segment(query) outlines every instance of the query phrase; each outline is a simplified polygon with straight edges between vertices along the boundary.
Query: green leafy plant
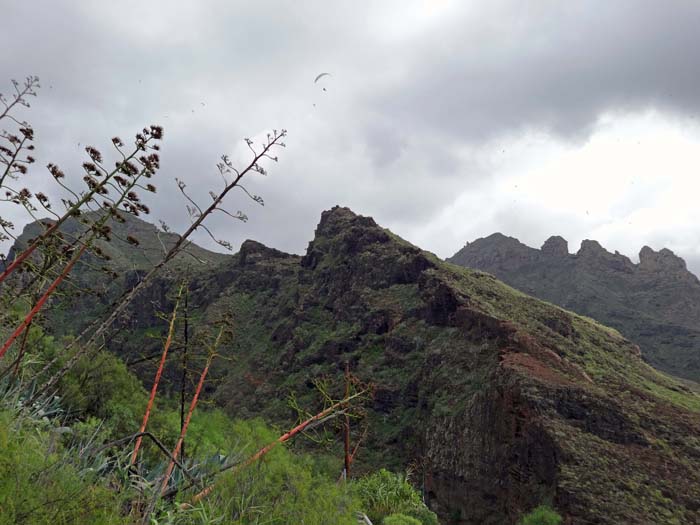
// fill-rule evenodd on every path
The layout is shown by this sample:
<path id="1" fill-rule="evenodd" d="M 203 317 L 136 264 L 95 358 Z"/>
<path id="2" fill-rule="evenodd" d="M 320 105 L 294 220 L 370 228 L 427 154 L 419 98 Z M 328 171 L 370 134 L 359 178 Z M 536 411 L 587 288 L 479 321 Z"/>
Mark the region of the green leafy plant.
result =
<path id="1" fill-rule="evenodd" d="M 548 506 L 544 505 L 540 505 L 534 509 L 520 520 L 520 525 L 558 525 L 562 522 L 562 518 L 555 510 Z"/>
<path id="2" fill-rule="evenodd" d="M 403 514 L 411 516 L 423 525 L 431 525 L 438 522 L 436 516 L 425 505 L 416 489 L 412 486 L 405 475 L 392 473 L 384 468 L 370 475 L 355 481 L 353 485 L 354 492 L 363 504 L 363 509 L 371 520 L 376 523 L 380 523 L 385 518 L 394 514 Z"/>
<path id="3" fill-rule="evenodd" d="M 437 515 L 425 506 L 420 507 L 407 510 L 405 514 L 416 519 L 423 525 L 439 525 Z"/>
<path id="4" fill-rule="evenodd" d="M 382 525 L 422 525 L 420 520 L 410 516 L 403 514 L 398 513 L 387 516 L 382 522 Z"/>

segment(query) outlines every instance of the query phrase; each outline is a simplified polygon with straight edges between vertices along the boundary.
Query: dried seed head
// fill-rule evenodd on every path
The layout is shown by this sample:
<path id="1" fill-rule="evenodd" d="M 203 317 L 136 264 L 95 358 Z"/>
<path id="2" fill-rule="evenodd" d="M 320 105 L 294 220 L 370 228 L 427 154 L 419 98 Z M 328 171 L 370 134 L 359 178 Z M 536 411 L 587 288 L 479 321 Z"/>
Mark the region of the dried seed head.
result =
<path id="1" fill-rule="evenodd" d="M 54 164 L 50 162 L 47 166 L 47 168 L 55 179 L 58 179 L 65 178 L 65 174 Z"/>
<path id="2" fill-rule="evenodd" d="M 102 161 L 102 156 L 100 152 L 95 148 L 91 146 L 86 146 L 85 150 L 93 161 L 97 163 L 101 163 Z"/>
<path id="3" fill-rule="evenodd" d="M 152 137 L 157 140 L 162 140 L 163 136 L 163 129 L 161 126 L 157 125 L 151 125 L 150 128 L 150 132 Z"/>

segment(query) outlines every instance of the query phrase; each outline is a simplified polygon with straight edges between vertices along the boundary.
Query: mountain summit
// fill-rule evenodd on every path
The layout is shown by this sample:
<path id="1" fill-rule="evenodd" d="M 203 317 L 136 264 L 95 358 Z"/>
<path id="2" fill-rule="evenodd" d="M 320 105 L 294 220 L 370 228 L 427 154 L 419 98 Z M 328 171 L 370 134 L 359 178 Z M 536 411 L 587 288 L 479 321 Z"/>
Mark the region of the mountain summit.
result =
<path id="1" fill-rule="evenodd" d="M 594 240 L 584 240 L 576 254 L 569 254 L 567 242 L 560 236 L 550 237 L 539 250 L 526 246 L 516 239 L 497 233 L 468 244 L 447 261 L 488 272 L 512 286 L 527 293 L 590 317 L 615 328 L 640 346 L 644 357 L 657 368 L 684 378 L 700 381 L 700 280 L 687 270 L 685 261 L 666 248 L 656 252 L 647 245 L 640 250 L 638 265 L 617 252 L 611 253 Z"/>

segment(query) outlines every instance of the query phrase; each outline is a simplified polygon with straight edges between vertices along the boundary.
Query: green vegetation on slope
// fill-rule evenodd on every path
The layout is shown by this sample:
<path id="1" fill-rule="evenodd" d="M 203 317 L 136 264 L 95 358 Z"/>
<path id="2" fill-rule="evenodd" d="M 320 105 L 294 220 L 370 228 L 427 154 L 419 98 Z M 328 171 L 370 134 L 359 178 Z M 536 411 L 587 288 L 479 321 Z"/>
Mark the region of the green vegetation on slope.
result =
<path id="1" fill-rule="evenodd" d="M 30 523 L 43 524 L 130 524 L 138 520 L 141 503 L 168 463 L 151 441 L 144 441 L 142 462 L 137 475 L 127 466 L 132 442 L 109 446 L 110 442 L 131 434 L 138 428 L 148 394 L 117 356 L 103 351 L 88 359 L 81 360 L 61 382 L 58 395 L 44 399 L 30 410 L 22 408 L 22 383 L 5 377 L 0 384 L 0 524 Z M 152 523 L 187 524 L 231 523 L 236 525 L 305 523 L 311 525 L 356 525 L 358 512 L 376 504 L 367 499 L 366 481 L 338 483 L 341 460 L 322 451 L 311 453 L 294 452 L 285 446 L 278 446 L 248 468 L 230 470 L 221 476 L 211 496 L 193 506 L 180 507 L 178 502 L 188 502 L 197 491 L 197 487 L 180 491 L 175 499 L 160 500 L 152 519 Z M 213 473 L 226 464 L 240 462 L 276 439 L 283 432 L 258 419 L 234 420 L 215 407 L 196 411 L 187 436 L 188 455 L 183 464 L 196 475 Z M 173 399 L 160 397 L 148 429 L 171 450 L 179 430 L 179 415 Z M 31 331 L 23 375 L 32 378 L 44 362 L 56 356 L 62 347 L 35 325 Z M 414 489 L 404 482 L 404 492 L 393 496 L 395 505 L 420 511 L 426 520 L 422 525 L 435 525 L 434 516 L 422 504 Z M 390 479 L 403 479 L 383 472 Z M 177 470 L 174 477 L 183 478 Z"/>

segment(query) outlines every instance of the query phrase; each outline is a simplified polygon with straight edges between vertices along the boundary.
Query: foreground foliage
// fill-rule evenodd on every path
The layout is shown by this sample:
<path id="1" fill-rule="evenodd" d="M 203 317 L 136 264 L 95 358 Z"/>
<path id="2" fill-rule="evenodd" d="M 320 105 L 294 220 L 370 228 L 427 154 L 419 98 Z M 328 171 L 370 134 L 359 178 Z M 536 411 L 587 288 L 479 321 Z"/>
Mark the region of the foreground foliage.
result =
<path id="1" fill-rule="evenodd" d="M 357 481 L 354 485 L 354 491 L 363 503 L 363 508 L 373 523 L 385 523 L 389 525 L 411 525 L 415 522 L 424 525 L 438 525 L 437 517 L 425 506 L 420 495 L 409 482 L 406 476 L 393 473 L 385 469 L 380 470 Z M 408 516 L 411 520 L 407 521 L 400 516 Z"/>
<path id="2" fill-rule="evenodd" d="M 144 441 L 141 462 L 136 470 L 129 468 L 131 441 L 110 446 L 110 442 L 134 433 L 148 398 L 146 390 L 118 357 L 99 351 L 93 359 L 83 359 L 62 379 L 58 394 L 28 408 L 22 404 L 23 389 L 16 378 L 6 377 L 0 384 L 0 524 L 29 523 L 87 523 L 104 524 L 135 523 L 169 461 L 151 441 Z M 423 502 L 404 477 L 382 471 L 356 482 L 338 482 L 341 459 L 319 454 L 297 453 L 281 445 L 244 469 L 231 469 L 222 475 L 209 499 L 190 505 L 196 487 L 189 489 L 181 471 L 173 472 L 173 485 L 183 487 L 175 496 L 162 499 L 157 505 L 150 522 L 174 524 L 229 523 L 241 525 L 303 523 L 310 525 L 356 524 L 356 514 L 367 507 L 380 521 L 384 514 L 400 510 L 419 510 Z M 191 423 L 187 458 L 183 462 L 188 471 L 206 478 L 224 466 L 240 463 L 260 448 L 276 440 L 281 433 L 259 419 L 233 420 L 218 409 L 206 408 L 195 413 Z M 179 415 L 175 401 L 163 396 L 153 414 L 150 430 L 171 451 L 179 429 Z M 35 326 L 30 340 L 42 344 L 30 345 L 24 372 L 31 377 L 61 346 Z M 383 500 L 369 495 L 376 488 Z M 422 525 L 437 523 L 429 520 Z"/>
<path id="3" fill-rule="evenodd" d="M 112 433 L 106 422 L 93 417 L 75 421 L 69 426 L 61 424 L 66 415 L 59 408 L 41 408 L 34 412 L 14 411 L 6 406 L 0 412 L 0 523 L 89 523 L 100 524 L 133 523 L 135 508 L 166 463 L 151 450 L 149 462 L 141 478 L 131 477 L 127 466 L 129 447 L 114 451 L 92 452 L 103 438 Z M 185 524 L 222 522 L 239 524 L 282 523 L 333 524 L 355 524 L 355 512 L 360 510 L 358 501 L 345 484 L 338 484 L 323 462 L 309 455 L 296 454 L 280 445 L 251 468 L 227 475 L 209 500 L 196 506 L 181 509 L 175 500 L 161 502 L 154 518 L 157 523 Z M 188 466 L 194 469 L 216 468 L 231 458 L 243 457 L 276 437 L 278 433 L 260 420 L 233 421 L 217 411 L 203 414 L 194 428 L 200 444 L 197 457 L 189 460 Z M 176 499 L 187 501 L 190 493 L 185 492 Z M 13 401 L 9 395 L 5 406 Z M 212 454 L 217 444 L 222 447 Z"/>
<path id="4" fill-rule="evenodd" d="M 520 525 L 559 525 L 562 521 L 562 517 L 553 509 L 545 505 L 542 505 L 537 507 L 521 519 Z"/>

